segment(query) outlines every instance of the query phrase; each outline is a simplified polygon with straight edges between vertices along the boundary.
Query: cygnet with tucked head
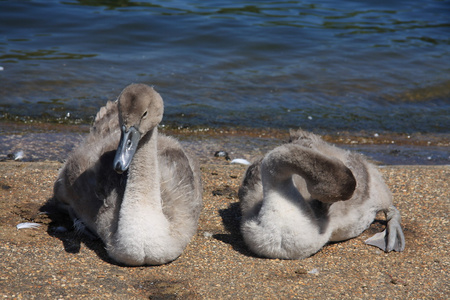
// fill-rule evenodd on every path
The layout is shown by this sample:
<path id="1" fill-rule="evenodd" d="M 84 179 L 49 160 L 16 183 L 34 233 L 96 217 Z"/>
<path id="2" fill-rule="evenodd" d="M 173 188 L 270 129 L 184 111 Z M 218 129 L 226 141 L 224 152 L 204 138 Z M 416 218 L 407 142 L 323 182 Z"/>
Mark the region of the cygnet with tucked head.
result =
<path id="1" fill-rule="evenodd" d="M 388 252 L 392 250 L 404 251 L 405 241 L 400 223 L 401 219 L 399 212 L 392 204 L 392 196 L 381 175 L 375 167 L 358 154 L 338 148 L 325 142 L 319 136 L 303 131 L 291 131 L 291 142 L 276 148 L 268 153 L 265 157 L 258 160 L 249 167 L 239 191 L 239 195 L 242 214 L 241 231 L 247 246 L 255 253 L 263 257 L 286 259 L 299 259 L 308 257 L 320 250 L 326 243 L 345 240 L 358 236 L 373 222 L 378 211 L 386 212 L 387 226 L 386 231 L 365 242 L 379 247 Z"/>
<path id="2" fill-rule="evenodd" d="M 54 187 L 54 200 L 67 210 L 74 220 L 80 221 L 92 232 L 104 241 L 109 256 L 119 263 L 127 265 L 158 265 L 172 261 L 180 255 L 196 232 L 202 203 L 202 189 L 199 169 L 197 163 L 187 154 L 176 140 L 158 133 L 157 126 L 163 117 L 163 99 L 152 87 L 142 84 L 131 84 L 124 89 L 116 102 L 109 102 L 99 111 L 89 134 L 83 143 L 71 153 L 60 173 Z"/>

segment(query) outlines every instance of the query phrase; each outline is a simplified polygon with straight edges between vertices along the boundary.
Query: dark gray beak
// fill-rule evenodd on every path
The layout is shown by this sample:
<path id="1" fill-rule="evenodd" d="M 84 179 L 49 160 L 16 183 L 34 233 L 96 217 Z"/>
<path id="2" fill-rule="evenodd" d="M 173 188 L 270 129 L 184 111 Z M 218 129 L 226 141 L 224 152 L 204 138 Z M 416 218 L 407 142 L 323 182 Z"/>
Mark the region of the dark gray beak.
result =
<path id="1" fill-rule="evenodd" d="M 120 174 L 127 170 L 129 167 L 137 148 L 141 135 L 135 127 L 131 127 L 127 132 L 126 126 L 122 126 L 121 133 L 121 137 L 119 145 L 117 149 L 115 157 L 113 163 L 113 167 L 116 172 Z"/>

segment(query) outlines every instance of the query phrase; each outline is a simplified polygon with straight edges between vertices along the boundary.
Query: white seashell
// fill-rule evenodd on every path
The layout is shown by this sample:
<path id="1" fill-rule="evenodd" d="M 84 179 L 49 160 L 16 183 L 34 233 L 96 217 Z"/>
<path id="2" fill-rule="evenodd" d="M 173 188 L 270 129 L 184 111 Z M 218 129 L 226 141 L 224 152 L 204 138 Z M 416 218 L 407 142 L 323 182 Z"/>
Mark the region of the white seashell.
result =
<path id="1" fill-rule="evenodd" d="M 19 151 L 15 153 L 14 156 L 14 160 L 22 160 L 24 157 L 24 153 L 23 151 Z"/>
<path id="2" fill-rule="evenodd" d="M 234 159 L 230 162 L 233 164 L 233 163 L 237 164 L 250 165 L 251 163 L 245 159 L 237 158 L 239 159 Z"/>
<path id="3" fill-rule="evenodd" d="M 27 222 L 23 223 L 17 224 L 16 228 L 19 229 L 36 228 L 40 227 L 41 225 L 41 224 L 29 222 Z"/>

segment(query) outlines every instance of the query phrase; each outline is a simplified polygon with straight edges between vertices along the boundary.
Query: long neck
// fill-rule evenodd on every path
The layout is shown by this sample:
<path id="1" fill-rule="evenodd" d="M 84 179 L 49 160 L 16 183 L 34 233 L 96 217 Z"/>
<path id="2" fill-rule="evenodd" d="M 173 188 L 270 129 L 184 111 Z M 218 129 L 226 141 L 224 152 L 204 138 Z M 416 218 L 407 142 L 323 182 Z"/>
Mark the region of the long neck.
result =
<path id="1" fill-rule="evenodd" d="M 147 133 L 141 140 L 129 168 L 126 189 L 124 197 L 124 202 L 137 204 L 137 202 L 145 201 L 146 206 L 150 206 L 154 209 L 161 209 L 160 179 L 160 175 L 157 156 L 157 127 Z"/>
<path id="2" fill-rule="evenodd" d="M 326 156 L 314 150 L 293 144 L 287 144 L 274 149 L 262 162 L 262 179 L 264 184 L 275 187 L 286 185 L 292 188 L 292 174 L 299 174 L 306 182 L 309 192 L 314 199 L 327 203 L 350 199 L 354 191 L 356 184 L 355 178 L 350 170 L 340 161 L 334 158 Z"/>
<path id="3" fill-rule="evenodd" d="M 328 213 L 329 204 L 314 200 L 306 200 L 300 192 L 298 187 L 294 184 L 293 175 L 295 174 L 300 176 L 308 183 L 313 186 L 321 183 L 321 174 L 317 175 L 317 173 L 327 172 L 326 168 L 318 168 L 316 164 L 326 164 L 321 160 L 325 160 L 308 149 L 289 144 L 277 148 L 267 155 L 262 162 L 261 169 L 261 176 L 263 188 L 264 200 L 259 214 L 265 216 L 271 222 L 278 222 L 281 234 L 288 236 L 294 234 L 297 242 L 304 241 L 305 245 L 314 245 L 320 248 L 326 240 L 330 233 Z"/>
<path id="4" fill-rule="evenodd" d="M 112 257 L 126 263 L 135 265 L 150 264 L 159 264 L 173 260 L 180 254 L 183 248 L 171 234 L 170 222 L 163 213 L 160 183 L 160 172 L 158 163 L 157 142 L 157 129 L 155 128 L 144 136 L 140 142 L 128 171 L 126 189 L 119 209 L 116 232 L 110 239 L 109 253 L 113 252 Z"/>

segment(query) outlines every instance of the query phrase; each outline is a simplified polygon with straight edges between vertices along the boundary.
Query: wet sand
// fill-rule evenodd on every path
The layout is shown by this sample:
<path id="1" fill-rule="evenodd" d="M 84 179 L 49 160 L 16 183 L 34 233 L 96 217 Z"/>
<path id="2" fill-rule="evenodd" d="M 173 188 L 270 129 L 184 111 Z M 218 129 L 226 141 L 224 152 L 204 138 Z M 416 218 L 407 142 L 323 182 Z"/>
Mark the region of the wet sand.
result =
<path id="1" fill-rule="evenodd" d="M 239 215 L 237 190 L 246 167 L 241 165 L 232 165 L 221 158 L 211 158 L 201 164 L 204 187 L 204 206 L 200 219 L 198 232 L 180 257 L 172 263 L 162 266 L 124 267 L 114 264 L 106 255 L 102 243 L 78 236 L 71 230 L 70 223 L 63 215 L 41 213 L 47 210 L 46 201 L 52 197 L 52 188 L 61 162 L 0 162 L 0 289 L 2 297 L 13 299 L 224 299 L 263 299 L 290 298 L 341 299 L 345 298 L 362 299 L 449 299 L 449 269 L 450 259 L 449 250 L 450 166 L 382 166 L 381 171 L 393 193 L 395 203 L 401 212 L 407 247 L 403 253 L 385 253 L 378 249 L 364 244 L 364 240 L 383 229 L 384 223 L 381 217 L 359 237 L 343 242 L 328 245 L 308 259 L 293 261 L 257 258 L 247 250 L 239 233 Z M 20 222 L 36 222 L 43 225 L 36 229 L 15 229 Z M 59 225 L 68 228 L 68 232 L 57 232 Z"/>
<path id="2" fill-rule="evenodd" d="M 338 132 L 330 133 L 316 132 L 325 140 L 341 147 L 362 153 L 377 164 L 390 165 L 450 165 L 450 154 L 448 150 L 450 146 L 450 134 L 427 134 L 417 133 L 413 134 L 378 132 Z M 63 161 L 70 150 L 82 141 L 89 131 L 89 125 L 74 125 L 32 122 L 8 122 L 0 121 L 0 161 L 11 160 L 20 153 L 23 161 L 29 162 L 42 161 Z M 210 163 L 216 151 L 227 151 L 230 158 L 244 158 L 251 161 L 255 157 L 263 154 L 277 146 L 289 140 L 289 134 L 288 130 L 264 128 L 175 128 L 162 125 L 159 131 L 179 139 L 183 145 L 197 156 L 202 163 Z"/>

